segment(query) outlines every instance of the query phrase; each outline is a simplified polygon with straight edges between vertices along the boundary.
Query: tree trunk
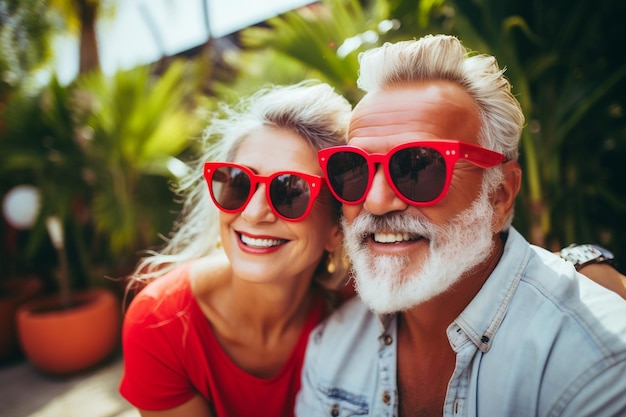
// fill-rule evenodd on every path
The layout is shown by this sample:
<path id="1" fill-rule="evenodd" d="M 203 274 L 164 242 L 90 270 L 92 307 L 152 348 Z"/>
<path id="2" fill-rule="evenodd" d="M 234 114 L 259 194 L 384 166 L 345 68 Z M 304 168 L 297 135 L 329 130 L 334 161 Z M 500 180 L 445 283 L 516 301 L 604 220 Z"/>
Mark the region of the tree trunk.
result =
<path id="1" fill-rule="evenodd" d="M 96 33 L 96 18 L 99 6 L 99 2 L 87 0 L 75 0 L 75 4 L 77 8 L 80 22 L 79 49 L 79 74 L 81 74 L 100 69 L 99 54 Z"/>

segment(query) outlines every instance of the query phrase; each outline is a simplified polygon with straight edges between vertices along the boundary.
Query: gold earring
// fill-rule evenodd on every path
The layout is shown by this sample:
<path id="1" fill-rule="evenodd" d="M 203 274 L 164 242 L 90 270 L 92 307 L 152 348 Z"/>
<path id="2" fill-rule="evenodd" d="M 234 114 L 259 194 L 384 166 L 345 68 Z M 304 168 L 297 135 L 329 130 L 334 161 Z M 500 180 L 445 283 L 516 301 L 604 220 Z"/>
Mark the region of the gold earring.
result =
<path id="1" fill-rule="evenodd" d="M 334 273 L 336 269 L 336 265 L 334 261 L 334 259 L 333 252 L 328 252 L 327 259 L 327 271 L 329 274 L 333 274 Z"/>

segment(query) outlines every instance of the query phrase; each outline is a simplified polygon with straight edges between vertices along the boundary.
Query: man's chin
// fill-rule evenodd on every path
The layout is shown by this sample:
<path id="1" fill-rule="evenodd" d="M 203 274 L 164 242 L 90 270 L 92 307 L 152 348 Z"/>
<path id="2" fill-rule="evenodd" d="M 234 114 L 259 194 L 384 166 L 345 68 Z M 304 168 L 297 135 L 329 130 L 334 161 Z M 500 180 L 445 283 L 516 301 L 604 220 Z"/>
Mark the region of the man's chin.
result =
<path id="1" fill-rule="evenodd" d="M 375 274 L 372 270 L 362 271 L 356 271 L 355 287 L 358 295 L 365 304 L 374 312 L 378 314 L 382 314 L 393 313 L 405 310 L 420 303 L 422 300 L 419 294 L 415 294 L 416 283 L 409 281 L 419 280 L 417 276 L 401 277 L 399 273 L 393 271 L 402 271 L 402 268 L 397 267 L 385 272 L 378 270 Z"/>
<path id="2" fill-rule="evenodd" d="M 355 287 L 358 294 L 366 305 L 375 313 L 382 314 L 404 311 L 422 304 L 444 293 L 458 281 L 462 275 L 463 271 L 456 268 L 450 268 L 449 264 L 439 259 L 435 262 L 431 257 L 423 262 L 418 270 L 414 270 L 416 263 L 405 257 L 386 256 L 382 257 L 378 256 L 370 259 L 368 263 L 360 263 L 361 267 L 355 267 Z M 411 271 L 406 270 L 413 266 Z"/>
<path id="3" fill-rule="evenodd" d="M 363 302 L 370 310 L 376 314 L 387 314 L 396 313 L 404 310 L 394 302 L 389 293 L 380 292 L 376 294 L 373 294 L 365 292 L 358 292 L 357 290 L 358 295 Z"/>
<path id="4" fill-rule="evenodd" d="M 401 312 L 420 305 L 432 297 L 425 297 L 414 294 L 411 296 L 405 293 L 403 294 L 399 291 L 394 291 L 390 292 L 386 291 L 362 291 L 360 292 L 357 290 L 358 295 L 369 308 L 372 311 L 377 314 L 387 314 Z"/>

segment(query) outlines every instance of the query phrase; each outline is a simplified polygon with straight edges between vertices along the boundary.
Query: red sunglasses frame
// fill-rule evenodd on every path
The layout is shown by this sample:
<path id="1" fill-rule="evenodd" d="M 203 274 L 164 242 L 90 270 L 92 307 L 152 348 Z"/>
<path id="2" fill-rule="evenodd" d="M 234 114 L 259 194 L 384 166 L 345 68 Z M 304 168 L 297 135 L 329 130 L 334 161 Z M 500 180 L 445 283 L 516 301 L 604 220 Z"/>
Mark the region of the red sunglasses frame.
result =
<path id="1" fill-rule="evenodd" d="M 496 166 L 505 161 L 505 156 L 492 150 L 465 142 L 454 140 L 441 139 L 437 140 L 418 141 L 403 143 L 392 148 L 385 153 L 370 153 L 360 147 L 349 145 L 330 147 L 318 151 L 319 163 L 326 177 L 326 181 L 334 197 L 344 204 L 353 205 L 361 204 L 366 198 L 370 190 L 376 170 L 376 164 L 380 164 L 383 168 L 388 184 L 399 198 L 408 204 L 416 206 L 429 206 L 438 203 L 446 194 L 450 186 L 453 170 L 456 162 L 463 159 L 483 169 Z M 405 149 L 414 147 L 424 147 L 436 150 L 443 156 L 446 168 L 446 176 L 444 185 L 440 193 L 435 199 L 424 202 L 413 201 L 405 196 L 399 191 L 391 177 L 389 165 L 392 156 L 396 153 Z M 349 201 L 340 197 L 333 187 L 328 174 L 328 160 L 334 155 L 343 152 L 347 152 L 359 154 L 366 160 L 368 169 L 367 185 L 363 194 L 360 198 L 354 201 Z"/>
<path id="2" fill-rule="evenodd" d="M 258 188 L 258 184 L 265 184 L 265 195 L 268 205 L 274 214 L 281 219 L 288 221 L 295 222 L 302 220 L 309 214 L 324 182 L 324 178 L 320 176 L 293 171 L 282 171 L 276 172 L 270 175 L 259 175 L 247 167 L 236 163 L 211 161 L 204 163 L 204 175 L 209 191 L 211 198 L 216 206 L 222 211 L 228 213 L 238 213 L 245 209 Z M 309 201 L 305 212 L 300 216 L 296 218 L 290 218 L 281 214 L 276 208 L 270 194 L 270 185 L 273 180 L 282 175 L 295 175 L 305 180 L 310 188 Z M 225 167 L 238 169 L 247 174 L 250 179 L 250 187 L 248 195 L 243 204 L 238 209 L 227 209 L 220 205 L 213 193 L 212 178 L 215 172 L 219 169 Z"/>

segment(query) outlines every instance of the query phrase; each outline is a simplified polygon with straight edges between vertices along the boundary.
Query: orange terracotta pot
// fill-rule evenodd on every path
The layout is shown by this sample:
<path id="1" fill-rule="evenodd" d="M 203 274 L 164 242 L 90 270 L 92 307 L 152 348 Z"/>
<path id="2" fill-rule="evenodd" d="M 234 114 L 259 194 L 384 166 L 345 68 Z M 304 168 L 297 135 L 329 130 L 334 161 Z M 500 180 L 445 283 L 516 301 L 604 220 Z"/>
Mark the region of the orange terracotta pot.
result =
<path id="1" fill-rule="evenodd" d="M 121 316 L 121 305 L 117 298 L 111 291 L 102 289 L 92 289 L 75 294 L 73 298 L 73 306 L 65 309 L 60 308 L 59 296 L 39 298 L 26 303 L 17 310 L 17 324 L 19 339 L 26 358 L 37 368 L 44 373 L 60 375 L 74 373 L 93 367 L 108 358 L 119 347 Z"/>
<path id="2" fill-rule="evenodd" d="M 19 306 L 40 293 L 42 288 L 41 281 L 36 277 L 25 277 L 17 279 L 11 280 L 3 285 L 2 294 L 0 297 L 0 362 L 16 357 L 20 351 L 17 334 L 16 323 L 16 312 Z"/>

